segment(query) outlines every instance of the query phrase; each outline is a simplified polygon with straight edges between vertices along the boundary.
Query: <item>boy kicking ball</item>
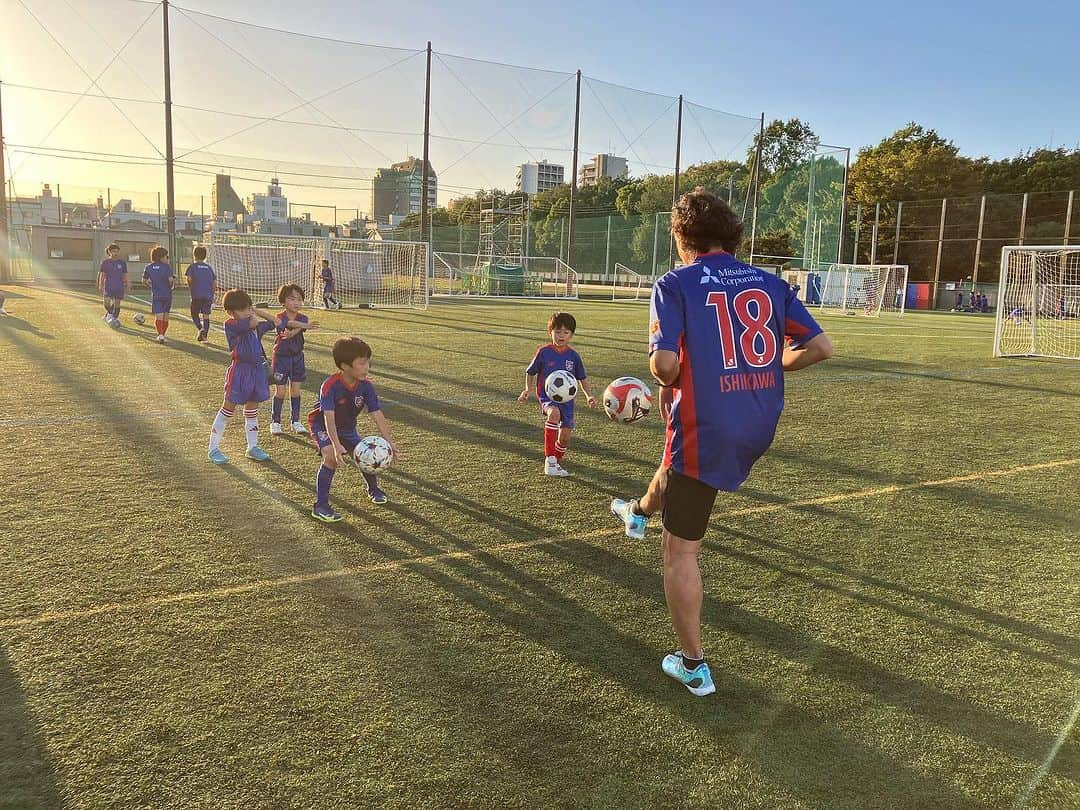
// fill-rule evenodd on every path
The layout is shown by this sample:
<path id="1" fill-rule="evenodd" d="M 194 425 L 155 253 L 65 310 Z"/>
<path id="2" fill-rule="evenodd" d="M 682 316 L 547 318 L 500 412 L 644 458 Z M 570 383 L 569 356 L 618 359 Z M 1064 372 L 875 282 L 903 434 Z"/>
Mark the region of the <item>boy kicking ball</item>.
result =
<path id="1" fill-rule="evenodd" d="M 357 432 L 357 416 L 366 410 L 382 437 L 389 443 L 395 459 L 400 456 L 391 436 L 389 423 L 383 414 L 375 388 L 368 378 L 372 353 L 368 344 L 355 336 L 336 340 L 332 350 L 333 361 L 339 371 L 327 378 L 321 386 L 318 404 L 308 415 L 310 431 L 322 458 L 316 477 L 316 500 L 311 513 L 312 517 L 323 522 L 338 522 L 343 518 L 329 505 L 329 492 L 337 469 L 344 464 L 361 439 Z M 363 473 L 369 498 L 376 504 L 385 504 L 388 498 L 379 486 L 375 474 Z"/>

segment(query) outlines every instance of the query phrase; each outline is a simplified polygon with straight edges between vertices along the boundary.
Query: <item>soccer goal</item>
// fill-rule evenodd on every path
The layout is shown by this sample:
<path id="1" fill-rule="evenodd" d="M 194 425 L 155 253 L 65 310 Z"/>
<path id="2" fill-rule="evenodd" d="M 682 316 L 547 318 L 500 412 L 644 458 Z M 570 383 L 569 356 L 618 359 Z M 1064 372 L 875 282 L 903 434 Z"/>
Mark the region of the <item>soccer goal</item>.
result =
<path id="1" fill-rule="evenodd" d="M 256 301 L 276 301 L 278 288 L 285 284 L 295 284 L 301 287 L 310 301 L 312 291 L 312 267 L 320 263 L 324 249 L 325 238 L 276 235 L 211 232 L 206 241 L 209 263 L 214 267 L 218 287 L 224 289 L 239 288 L 245 290 Z"/>
<path id="2" fill-rule="evenodd" d="M 393 308 L 425 308 L 428 302 L 427 245 L 419 242 L 330 238 L 326 255 L 335 278 L 335 296 L 343 306 Z M 316 296 L 321 292 L 322 281 L 317 267 L 314 281 Z"/>
<path id="3" fill-rule="evenodd" d="M 1080 360 L 1080 247 L 1056 246 L 1007 246 L 1002 249 L 998 296 L 996 301 L 994 356 L 1032 356 Z"/>
<path id="4" fill-rule="evenodd" d="M 805 297 L 806 303 L 824 308 L 838 308 L 847 314 L 860 314 L 870 317 L 878 317 L 883 311 L 896 313 L 900 317 L 904 315 L 908 269 L 907 265 L 879 265 L 829 264 L 819 273 L 807 274 Z"/>
<path id="5" fill-rule="evenodd" d="M 426 308 L 428 299 L 427 244 L 416 242 L 213 232 L 207 236 L 208 259 L 216 271 L 220 288 L 243 288 L 257 300 L 275 301 L 280 285 L 292 283 L 303 289 L 308 302 L 319 301 L 322 290 L 321 267 L 323 258 L 328 260 L 335 279 L 335 297 L 346 307 L 399 307 Z"/>
<path id="6" fill-rule="evenodd" d="M 614 271 L 612 277 L 612 300 L 649 301 L 649 284 L 643 275 L 620 263 L 616 262 L 614 266 Z"/>
<path id="7" fill-rule="evenodd" d="M 435 251 L 434 255 L 430 294 L 438 296 L 480 296 L 492 298 L 531 298 L 578 299 L 578 277 L 576 272 L 558 257 L 523 257 L 512 259 L 491 260 L 482 254 Z"/>

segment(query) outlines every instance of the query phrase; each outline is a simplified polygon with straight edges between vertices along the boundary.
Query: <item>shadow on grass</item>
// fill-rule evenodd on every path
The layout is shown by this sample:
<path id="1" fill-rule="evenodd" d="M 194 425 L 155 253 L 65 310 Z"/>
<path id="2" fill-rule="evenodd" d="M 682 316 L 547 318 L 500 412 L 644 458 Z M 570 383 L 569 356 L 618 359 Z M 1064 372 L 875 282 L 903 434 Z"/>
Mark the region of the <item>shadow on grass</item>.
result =
<path id="1" fill-rule="evenodd" d="M 9 313 L 8 315 L 0 315 L 0 334 L 9 330 L 14 330 L 26 332 L 38 338 L 46 340 L 52 340 L 56 338 L 51 333 L 45 332 L 27 321 L 19 317 Z"/>
<path id="2" fill-rule="evenodd" d="M 55 772 L 47 754 L 44 740 L 37 730 L 24 694 L 3 647 L 0 645 L 0 807 L 59 808 L 63 806 Z"/>

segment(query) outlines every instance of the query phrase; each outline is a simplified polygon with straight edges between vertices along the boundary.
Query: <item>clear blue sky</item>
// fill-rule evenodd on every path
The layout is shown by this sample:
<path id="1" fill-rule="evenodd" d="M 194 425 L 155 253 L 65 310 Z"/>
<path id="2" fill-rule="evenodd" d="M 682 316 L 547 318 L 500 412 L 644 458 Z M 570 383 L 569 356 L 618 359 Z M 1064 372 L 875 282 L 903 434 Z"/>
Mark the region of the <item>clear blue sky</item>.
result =
<path id="1" fill-rule="evenodd" d="M 698 103 L 751 115 L 764 111 L 769 118 L 797 116 L 809 122 L 825 142 L 856 147 L 874 143 L 912 120 L 937 129 L 969 155 L 1011 156 L 1032 146 L 1080 146 L 1080 106 L 1076 102 L 1080 62 L 1080 3 L 1058 2 L 1025 4 L 944 0 L 880 3 L 839 0 L 680 4 L 551 0 L 546 3 L 400 0 L 359 4 L 342 0 L 262 0 L 257 6 L 224 0 L 180 0 L 184 7 L 248 20 L 255 14 L 265 25 L 401 47 L 421 47 L 429 37 L 437 51 L 567 71 L 578 68 L 595 77 L 669 95 L 681 92 Z"/>

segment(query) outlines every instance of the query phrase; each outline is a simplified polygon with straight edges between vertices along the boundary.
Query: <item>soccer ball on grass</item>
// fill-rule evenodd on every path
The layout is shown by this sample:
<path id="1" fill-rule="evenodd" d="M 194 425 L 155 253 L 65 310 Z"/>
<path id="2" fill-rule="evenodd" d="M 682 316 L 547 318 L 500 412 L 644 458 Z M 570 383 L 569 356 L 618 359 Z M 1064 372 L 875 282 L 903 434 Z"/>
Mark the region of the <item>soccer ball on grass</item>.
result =
<path id="1" fill-rule="evenodd" d="M 578 382 L 575 377 L 568 372 L 560 370 L 552 373 L 545 379 L 545 392 L 550 400 L 559 404 L 564 404 L 574 400 L 578 391 Z"/>
<path id="2" fill-rule="evenodd" d="M 645 418 L 651 409 L 652 395 L 648 386 L 638 378 L 624 376 L 613 381 L 604 391 L 603 400 L 605 410 L 611 420 L 624 424 L 633 423 Z"/>
<path id="3" fill-rule="evenodd" d="M 142 326 L 145 322 L 145 316 L 141 313 L 136 313 L 133 317 L 134 322 Z"/>
<path id="4" fill-rule="evenodd" d="M 391 463 L 393 455 L 391 447 L 385 439 L 379 436 L 369 436 L 361 439 L 354 449 L 353 456 L 359 468 L 365 473 L 374 474 L 388 467 Z"/>

